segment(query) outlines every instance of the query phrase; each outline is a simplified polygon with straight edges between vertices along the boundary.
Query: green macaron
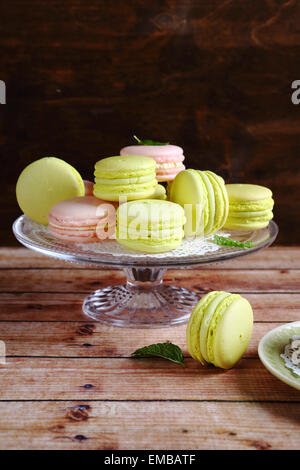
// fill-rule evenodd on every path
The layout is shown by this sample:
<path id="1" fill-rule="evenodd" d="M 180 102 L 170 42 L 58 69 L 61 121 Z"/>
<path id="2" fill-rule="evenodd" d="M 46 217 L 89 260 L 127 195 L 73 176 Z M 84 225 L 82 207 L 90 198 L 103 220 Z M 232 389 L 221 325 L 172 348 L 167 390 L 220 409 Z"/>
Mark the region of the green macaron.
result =
<path id="1" fill-rule="evenodd" d="M 187 347 L 192 357 L 200 362 L 204 365 L 211 364 L 224 369 L 230 369 L 240 360 L 247 348 L 250 340 L 253 326 L 253 312 L 250 304 L 245 298 L 238 294 L 233 294 L 222 291 L 213 291 L 204 296 L 194 308 L 190 317 L 187 327 L 186 333 Z"/>
<path id="2" fill-rule="evenodd" d="M 252 231 L 261 229 L 267 226 L 269 222 L 273 217 L 273 211 L 274 201 L 272 197 L 272 192 L 270 189 L 263 186 L 250 184 L 229 184 L 225 185 L 229 200 L 229 210 L 228 217 L 225 223 L 224 228 L 231 230 L 246 231 Z"/>
<path id="3" fill-rule="evenodd" d="M 57 203 L 66 199 L 85 195 L 85 187 L 82 178 L 76 169 L 66 162 L 56 157 L 44 157 L 29 164 L 21 173 L 18 179 L 16 187 L 16 195 L 18 203 L 22 211 L 30 218 L 36 222 L 47 225 L 48 223 L 48 214 L 52 206 Z"/>
<path id="4" fill-rule="evenodd" d="M 119 243 L 125 247 L 133 250 L 148 253 L 159 253 L 173 250 L 181 244 L 183 236 L 183 226 L 185 222 L 184 211 L 180 205 L 168 201 L 156 199 L 145 199 L 143 200 L 137 200 L 122 204 L 118 207 L 117 214 L 117 221 L 116 238 Z"/>
<path id="5" fill-rule="evenodd" d="M 147 198 L 152 196 L 158 183 L 156 179 L 156 161 L 149 157 L 133 155 L 131 156 L 124 155 L 118 156 L 108 157 L 98 161 L 95 165 L 95 172 L 94 170 L 95 180 L 94 189 L 93 193 L 95 197 L 105 200 L 112 201 L 119 201 L 123 198 L 127 200 L 133 200 Z"/>
<path id="6" fill-rule="evenodd" d="M 189 169 L 180 172 L 175 178 L 170 189 L 169 199 L 174 202 L 179 204 L 184 207 L 187 221 L 185 227 L 185 236 L 187 237 L 204 235 L 207 236 L 219 230 L 224 224 L 228 215 L 229 203 L 224 181 L 220 176 L 210 171 L 204 171 Z"/>

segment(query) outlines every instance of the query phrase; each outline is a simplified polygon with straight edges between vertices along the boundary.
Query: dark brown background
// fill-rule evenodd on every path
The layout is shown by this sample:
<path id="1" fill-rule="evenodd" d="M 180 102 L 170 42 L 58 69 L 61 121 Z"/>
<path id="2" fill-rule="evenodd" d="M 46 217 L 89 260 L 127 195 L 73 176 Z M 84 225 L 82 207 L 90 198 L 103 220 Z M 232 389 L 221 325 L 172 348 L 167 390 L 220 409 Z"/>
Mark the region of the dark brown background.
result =
<path id="1" fill-rule="evenodd" d="M 149 1 L 135 0 L 11 0 L 0 4 L 0 42 L 1 46 L 0 77 L 7 84 L 7 104 L 0 106 L 1 190 L 0 210 L 1 220 L 0 244 L 17 244 L 11 233 L 10 224 L 19 213 L 14 194 L 16 178 L 25 165 L 38 158 L 51 155 L 61 157 L 76 167 L 84 178 L 92 178 L 94 162 L 103 157 L 117 154 L 122 146 L 133 143 L 131 135 L 169 141 L 184 147 L 187 166 L 216 171 L 229 182 L 248 182 L 266 185 L 273 190 L 276 202 L 275 218 L 280 226 L 279 244 L 298 244 L 300 240 L 299 210 L 300 206 L 299 171 L 300 137 L 300 107 L 291 103 L 291 82 L 300 78 L 300 0 L 153 0 Z"/>

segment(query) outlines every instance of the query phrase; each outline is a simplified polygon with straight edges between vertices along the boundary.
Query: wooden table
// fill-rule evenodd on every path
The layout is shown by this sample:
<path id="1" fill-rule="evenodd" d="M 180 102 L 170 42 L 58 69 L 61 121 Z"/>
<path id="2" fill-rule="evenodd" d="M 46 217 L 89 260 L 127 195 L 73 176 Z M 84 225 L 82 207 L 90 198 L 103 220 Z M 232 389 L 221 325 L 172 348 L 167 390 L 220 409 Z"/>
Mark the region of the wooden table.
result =
<path id="1" fill-rule="evenodd" d="M 267 249 L 257 254 L 199 269 L 168 271 L 165 280 L 197 290 L 200 297 L 204 292 L 221 289 L 241 293 L 252 303 L 255 319 L 254 331 L 247 353 L 234 369 L 225 371 L 212 367 L 205 368 L 189 357 L 185 342 L 185 326 L 162 329 L 141 330 L 110 327 L 88 320 L 81 311 L 83 296 L 99 287 L 125 280 L 121 271 L 76 267 L 37 254 L 22 248 L 1 248 L 0 253 L 0 339 L 6 343 L 6 364 L 0 365 L 0 449 L 7 449 L 227 449 L 299 449 L 300 393 L 272 376 L 263 366 L 257 355 L 258 342 L 266 332 L 283 323 L 300 320 L 300 248 L 275 247 Z M 129 356 L 135 349 L 151 343 L 171 341 L 182 348 L 186 357 L 186 369 L 162 359 L 133 359 Z"/>

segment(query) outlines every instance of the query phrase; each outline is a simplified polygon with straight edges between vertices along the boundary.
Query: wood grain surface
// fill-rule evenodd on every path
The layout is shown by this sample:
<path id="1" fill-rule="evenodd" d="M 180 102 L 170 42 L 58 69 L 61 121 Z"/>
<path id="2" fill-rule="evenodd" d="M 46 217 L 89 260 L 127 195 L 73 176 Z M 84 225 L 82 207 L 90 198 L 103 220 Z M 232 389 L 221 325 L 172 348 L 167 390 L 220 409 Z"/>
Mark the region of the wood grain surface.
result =
<path id="1" fill-rule="evenodd" d="M 192 270 L 166 271 L 165 282 L 196 289 L 201 297 L 207 290 L 224 288 L 233 292 L 240 292 L 250 301 L 254 311 L 254 329 L 248 349 L 235 368 L 226 371 L 212 367 L 203 367 L 188 355 L 185 338 L 185 326 L 157 329 L 131 329 L 112 327 L 92 321 L 82 313 L 82 302 L 86 293 L 101 286 L 125 282 L 121 271 L 108 269 L 73 267 L 22 248 L 0 248 L 0 340 L 6 344 L 6 363 L 0 365 L 0 449 L 239 449 L 299 449 L 300 400 L 298 391 L 279 381 L 264 368 L 257 355 L 258 342 L 265 333 L 283 323 L 300 320 L 300 248 L 274 247 L 246 257 Z M 185 358 L 185 368 L 161 359 L 134 359 L 129 356 L 137 348 L 151 343 L 171 341 L 182 348 Z"/>
<path id="2" fill-rule="evenodd" d="M 292 82 L 300 78 L 300 34 L 298 24 L 300 5 L 299 0 L 159 0 L 105 1 L 11 0 L 0 5 L 0 40 L 1 48 L 0 79 L 5 81 L 7 89 L 7 104 L 0 107 L 1 192 L 0 197 L 0 244 L 17 245 L 9 227 L 20 212 L 15 201 L 15 183 L 20 172 L 27 164 L 40 157 L 52 155 L 63 158 L 77 168 L 85 179 L 93 179 L 93 164 L 100 158 L 118 154 L 121 147 L 133 143 L 132 135 L 172 142 L 184 147 L 187 167 L 214 170 L 230 182 L 247 182 L 261 184 L 272 188 L 275 199 L 275 218 L 280 228 L 277 244 L 298 245 L 300 241 L 300 227 L 297 222 L 300 206 L 299 138 L 300 108 L 291 102 Z"/>

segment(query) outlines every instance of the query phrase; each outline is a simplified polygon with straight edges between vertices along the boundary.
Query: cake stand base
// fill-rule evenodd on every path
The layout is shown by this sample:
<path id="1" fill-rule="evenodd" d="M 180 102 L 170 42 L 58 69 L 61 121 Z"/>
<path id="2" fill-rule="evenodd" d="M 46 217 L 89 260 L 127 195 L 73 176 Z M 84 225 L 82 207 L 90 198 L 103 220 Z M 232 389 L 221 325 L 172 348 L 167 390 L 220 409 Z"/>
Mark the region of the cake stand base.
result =
<path id="1" fill-rule="evenodd" d="M 179 325 L 187 322 L 194 306 L 199 300 L 198 296 L 193 292 L 183 288 L 163 284 L 162 278 L 166 270 L 161 268 L 144 268 L 129 268 L 125 269 L 127 280 L 125 285 L 110 286 L 96 291 L 85 298 L 83 305 L 83 312 L 93 319 L 113 326 L 117 326 L 133 328 L 155 328 Z"/>

